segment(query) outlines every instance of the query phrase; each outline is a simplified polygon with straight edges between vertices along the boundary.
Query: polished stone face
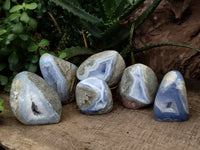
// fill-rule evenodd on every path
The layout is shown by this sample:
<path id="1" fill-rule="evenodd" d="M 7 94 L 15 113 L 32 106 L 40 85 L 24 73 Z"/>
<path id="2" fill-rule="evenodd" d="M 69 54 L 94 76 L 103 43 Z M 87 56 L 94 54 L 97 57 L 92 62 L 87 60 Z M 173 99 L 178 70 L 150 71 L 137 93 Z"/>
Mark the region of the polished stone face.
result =
<path id="1" fill-rule="evenodd" d="M 83 80 L 90 77 L 96 77 L 103 80 L 107 82 L 107 83 L 110 87 L 115 85 L 120 81 L 122 74 L 122 73 L 125 68 L 125 63 L 122 57 L 118 52 L 113 50 L 108 50 L 110 51 L 106 51 L 93 55 L 84 61 L 80 66 L 77 71 L 77 76 L 79 80 Z"/>
<path id="2" fill-rule="evenodd" d="M 156 92 L 157 92 L 158 84 L 157 78 L 155 74 L 151 68 L 142 64 L 136 64 L 131 66 L 130 66 L 124 70 L 120 84 L 120 90 L 121 100 L 124 106 L 128 108 L 137 109 L 153 103 Z"/>
<path id="3" fill-rule="evenodd" d="M 47 83 L 42 78 L 37 75 L 33 73 L 24 71 L 16 75 L 13 81 L 11 86 L 10 97 L 10 105 L 13 112 L 17 119 L 21 122 L 28 125 L 43 124 L 57 123 L 60 119 L 62 109 L 61 106 L 61 102 L 59 97 L 52 87 Z"/>
<path id="4" fill-rule="evenodd" d="M 45 80 L 51 85 L 61 98 L 62 104 L 66 104 L 72 101 L 73 101 L 74 98 L 75 86 L 77 80 L 76 77 L 76 73 L 77 67 L 71 63 L 63 60 L 52 55 L 46 53 L 42 55 L 39 62 L 41 72 Z"/>
<path id="5" fill-rule="evenodd" d="M 180 72 L 176 71 L 169 71 L 164 77 L 162 81 L 157 94 L 156 97 L 154 105 L 154 116 L 155 120 L 164 121 L 184 121 L 188 119 L 188 115 L 189 113 L 188 109 L 187 96 L 185 84 L 184 80 Z"/>
<path id="6" fill-rule="evenodd" d="M 76 88 L 76 101 L 78 106 L 83 113 L 88 114 L 100 114 L 107 113 L 111 111 L 113 106 L 112 95 L 110 90 L 105 81 L 102 80 L 94 77 L 90 77 L 92 78 L 88 78 L 79 82 Z"/>

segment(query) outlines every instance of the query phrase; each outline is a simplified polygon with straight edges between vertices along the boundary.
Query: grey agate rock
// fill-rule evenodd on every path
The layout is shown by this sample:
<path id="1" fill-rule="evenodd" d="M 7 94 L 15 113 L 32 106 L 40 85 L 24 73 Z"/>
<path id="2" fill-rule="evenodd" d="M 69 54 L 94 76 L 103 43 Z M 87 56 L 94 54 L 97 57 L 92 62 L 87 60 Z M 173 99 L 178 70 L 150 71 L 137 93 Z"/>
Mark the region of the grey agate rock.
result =
<path id="1" fill-rule="evenodd" d="M 158 87 L 158 83 L 157 78 L 155 74 L 152 69 L 145 65 L 141 64 L 136 64 L 131 66 L 130 66 L 124 70 L 120 85 L 120 90 L 121 100 L 123 104 L 126 108 L 137 109 L 153 103 Z"/>
<path id="2" fill-rule="evenodd" d="M 44 78 L 54 89 L 57 92 L 61 99 L 61 101 L 63 105 L 69 103 L 74 100 L 75 94 L 74 96 L 75 90 L 75 86 L 77 82 L 76 74 L 77 68 L 75 65 L 67 61 L 66 61 L 54 56 L 47 53 L 46 53 L 42 55 L 39 62 L 41 72 Z"/>
<path id="3" fill-rule="evenodd" d="M 113 106 L 112 95 L 110 88 L 108 86 L 105 81 L 94 77 L 92 77 L 81 81 L 77 84 L 76 91 L 76 101 L 78 106 L 82 112 L 82 113 L 89 114 L 102 114 L 107 113 L 111 111 Z"/>
<path id="4" fill-rule="evenodd" d="M 103 80 L 107 82 L 108 86 L 112 87 L 113 86 L 117 84 L 120 80 L 124 69 L 125 69 L 125 63 L 122 57 L 117 51 L 111 50 L 107 50 L 93 55 L 91 56 L 82 63 L 79 67 L 77 71 L 77 77 L 79 80 L 83 80 L 90 77 L 96 77 Z"/>
<path id="5" fill-rule="evenodd" d="M 24 71 L 16 75 L 13 81 L 11 86 L 10 97 L 10 105 L 13 112 L 17 119 L 24 124 L 29 125 L 43 124 L 58 123 L 60 119 L 62 110 L 60 98 L 54 90 L 47 82 L 37 75 L 33 73 Z"/>

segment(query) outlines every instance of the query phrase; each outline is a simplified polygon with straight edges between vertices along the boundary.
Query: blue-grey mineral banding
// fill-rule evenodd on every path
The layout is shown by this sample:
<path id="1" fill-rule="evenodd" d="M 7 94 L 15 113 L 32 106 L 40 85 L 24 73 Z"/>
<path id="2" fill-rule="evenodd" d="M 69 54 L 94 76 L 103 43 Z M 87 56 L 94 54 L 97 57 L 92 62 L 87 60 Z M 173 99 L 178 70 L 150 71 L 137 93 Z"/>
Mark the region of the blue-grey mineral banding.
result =
<path id="1" fill-rule="evenodd" d="M 136 109 L 143 107 L 152 103 L 153 103 L 158 87 L 158 83 L 157 78 L 155 74 L 152 69 L 145 65 L 141 64 L 136 64 L 126 68 L 123 73 L 122 78 L 120 84 L 120 93 L 121 97 L 120 99 L 125 107 L 127 108 Z"/>
<path id="2" fill-rule="evenodd" d="M 164 77 L 162 81 L 158 91 L 156 97 L 154 105 L 154 116 L 155 120 L 164 121 L 183 121 L 188 120 L 189 113 L 188 108 L 187 96 L 185 84 L 184 80 L 180 72 L 178 71 L 169 71 Z"/>
<path id="3" fill-rule="evenodd" d="M 117 51 L 111 50 L 107 50 L 93 55 L 91 56 L 83 62 L 80 66 L 77 71 L 77 76 L 79 80 L 83 80 L 90 77 L 96 77 L 101 79 L 107 82 L 108 86 L 112 87 L 113 86 L 117 84 L 120 80 L 124 69 L 125 69 L 125 63 L 122 57 Z"/>
<path id="4" fill-rule="evenodd" d="M 41 72 L 44 78 L 54 89 L 57 92 L 61 99 L 62 104 L 66 104 L 74 100 L 75 86 L 77 80 L 76 77 L 76 73 L 77 67 L 73 64 L 67 61 L 61 59 L 52 55 L 46 53 L 42 55 L 39 62 Z"/>
<path id="5" fill-rule="evenodd" d="M 24 71 L 16 75 L 13 81 L 11 86 L 10 97 L 10 105 L 13 112 L 17 119 L 24 124 L 30 125 L 55 123 L 59 122 L 61 114 L 62 109 L 61 106 L 61 101 L 59 97 L 52 87 L 44 80 L 40 77 L 37 75 L 33 73 Z"/>
<path id="6" fill-rule="evenodd" d="M 111 111 L 113 106 L 112 95 L 110 90 L 108 86 L 105 81 L 94 77 L 92 77 L 81 81 L 77 84 L 76 91 L 76 101 L 78 106 L 83 113 L 88 114 L 100 114 L 107 113 Z"/>

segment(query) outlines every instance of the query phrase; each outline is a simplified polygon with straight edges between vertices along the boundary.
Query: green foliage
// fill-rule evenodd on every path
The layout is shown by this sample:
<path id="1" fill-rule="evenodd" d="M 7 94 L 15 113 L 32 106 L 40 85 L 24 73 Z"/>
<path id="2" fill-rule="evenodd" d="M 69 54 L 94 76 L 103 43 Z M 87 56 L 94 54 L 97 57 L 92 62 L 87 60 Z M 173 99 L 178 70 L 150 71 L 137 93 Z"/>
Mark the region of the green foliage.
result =
<path id="1" fill-rule="evenodd" d="M 123 0 L 101 0 L 100 2 L 94 1 L 85 1 L 77 0 L 76 3 L 74 1 L 66 0 L 51 0 L 54 2 L 58 5 L 70 12 L 76 16 L 79 17 L 79 22 L 82 24 L 83 28 L 89 31 L 88 37 L 92 36 L 93 40 L 91 41 L 90 42 L 90 46 L 94 49 L 101 49 L 116 48 L 120 49 L 119 44 L 123 42 L 129 35 L 131 25 L 130 24 L 126 25 L 121 25 L 118 21 L 125 19 L 127 16 L 129 14 L 139 6 L 144 0 L 137 0 L 133 1 Z"/>
<path id="2" fill-rule="evenodd" d="M 49 45 L 49 41 L 45 39 L 40 40 L 34 37 L 34 33 L 36 32 L 37 22 L 35 18 L 31 17 L 31 12 L 37 8 L 37 4 L 33 2 L 34 3 L 26 3 L 24 2 L 21 4 L 16 1 L 14 2 L 10 0 L 6 0 L 5 2 L 0 1 L 3 7 L 1 15 L 0 21 L 1 19 L 0 30 L 0 90 L 3 86 L 5 89 L 9 87 L 12 80 L 12 76 L 13 76 L 18 72 L 25 70 L 36 72 L 38 68 L 38 62 L 40 54 L 39 55 L 39 50 L 44 48 Z"/>
<path id="3" fill-rule="evenodd" d="M 3 108 L 4 101 L 1 97 L 0 99 L 0 112 L 3 111 L 4 111 L 4 106 Z"/>

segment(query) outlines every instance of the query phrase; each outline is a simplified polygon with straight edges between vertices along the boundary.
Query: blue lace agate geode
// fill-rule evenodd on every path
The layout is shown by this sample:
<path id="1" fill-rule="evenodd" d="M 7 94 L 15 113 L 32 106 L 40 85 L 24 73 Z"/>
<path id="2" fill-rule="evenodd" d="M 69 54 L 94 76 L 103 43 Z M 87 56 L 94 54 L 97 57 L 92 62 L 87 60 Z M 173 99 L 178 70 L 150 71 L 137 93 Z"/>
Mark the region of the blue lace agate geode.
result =
<path id="1" fill-rule="evenodd" d="M 44 78 L 54 89 L 57 92 L 61 99 L 62 104 L 66 104 L 72 101 L 74 98 L 76 80 L 76 73 L 77 67 L 73 64 L 67 61 L 61 59 L 49 54 L 46 53 L 42 55 L 39 62 L 40 66 L 41 72 Z"/>
<path id="2" fill-rule="evenodd" d="M 22 72 L 18 74 L 17 74 L 14 79 L 11 86 L 10 97 L 10 105 L 13 112 L 17 119 L 21 122 L 28 125 L 41 124 L 46 124 L 55 123 L 59 122 L 62 110 L 60 98 L 54 90 L 47 82 L 37 75 L 33 73 L 29 72 Z"/>
<path id="3" fill-rule="evenodd" d="M 184 80 L 180 72 L 176 71 L 169 71 L 164 77 L 162 81 L 157 94 L 156 97 L 154 105 L 154 116 L 155 120 L 164 121 L 183 121 L 188 120 L 188 116 L 189 112 L 188 109 L 187 96 L 185 84 Z"/>
<path id="4" fill-rule="evenodd" d="M 88 114 L 100 114 L 107 113 L 111 111 L 113 106 L 112 95 L 110 90 L 108 86 L 105 81 L 102 80 L 94 77 L 92 77 L 81 81 L 77 84 L 76 91 L 76 101 L 78 106 L 83 113 Z"/>
<path id="5" fill-rule="evenodd" d="M 105 81 L 106 81 L 109 86 L 113 86 L 119 82 L 121 78 L 123 71 L 125 68 L 125 63 L 121 55 L 116 51 L 112 50 L 108 50 L 108 51 L 101 52 L 91 56 L 82 63 L 79 67 L 77 71 L 77 77 L 79 80 L 83 80 L 90 77 L 96 77 Z"/>
<path id="6" fill-rule="evenodd" d="M 156 91 L 157 93 L 158 83 L 157 78 L 155 74 L 152 69 L 145 65 L 141 64 L 136 64 L 126 68 L 123 73 L 122 78 L 120 84 L 120 90 L 121 100 L 123 104 L 126 108 L 137 109 L 153 103 L 155 97 Z"/>

